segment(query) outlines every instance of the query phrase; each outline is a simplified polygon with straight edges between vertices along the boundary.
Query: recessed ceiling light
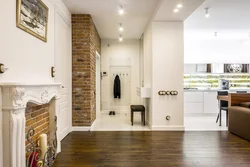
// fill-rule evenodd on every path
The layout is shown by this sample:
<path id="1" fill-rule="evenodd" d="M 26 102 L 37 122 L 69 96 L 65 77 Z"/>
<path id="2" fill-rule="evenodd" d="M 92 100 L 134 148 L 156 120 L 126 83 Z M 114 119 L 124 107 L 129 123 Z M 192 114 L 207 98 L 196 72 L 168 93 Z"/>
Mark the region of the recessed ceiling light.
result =
<path id="1" fill-rule="evenodd" d="M 205 8 L 205 17 L 208 18 L 210 17 L 209 10 L 209 8 Z"/>
<path id="2" fill-rule="evenodd" d="M 122 42 L 123 40 L 122 36 L 120 34 L 119 38 L 119 42 Z"/>
<path id="3" fill-rule="evenodd" d="M 177 3 L 177 8 L 179 8 L 179 9 L 183 7 L 183 4 L 179 3 L 178 5 Z"/>
<path id="4" fill-rule="evenodd" d="M 118 12 L 120 16 L 121 15 L 124 15 L 125 12 L 123 7 L 121 5 Z"/>
<path id="5" fill-rule="evenodd" d="M 178 13 L 179 11 L 178 7 L 177 9 L 176 7 L 173 11 L 174 13 Z"/>

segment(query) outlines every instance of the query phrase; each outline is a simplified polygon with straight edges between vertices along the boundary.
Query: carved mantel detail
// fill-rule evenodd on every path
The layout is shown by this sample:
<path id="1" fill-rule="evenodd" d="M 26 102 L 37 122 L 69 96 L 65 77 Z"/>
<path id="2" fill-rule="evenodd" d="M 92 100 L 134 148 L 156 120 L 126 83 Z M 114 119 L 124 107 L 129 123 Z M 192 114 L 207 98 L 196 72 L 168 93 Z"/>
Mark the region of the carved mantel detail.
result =
<path id="1" fill-rule="evenodd" d="M 59 101 L 58 103 L 59 95 L 59 89 L 61 84 L 51 83 L 53 84 L 31 84 L 9 83 L 0 83 L 0 104 L 2 104 L 2 108 L 0 108 L 0 111 L 3 117 L 2 116 L 3 127 L 0 126 L 0 128 L 3 128 L 3 136 L 0 135 L 0 150 L 0 154 L 4 158 L 0 157 L 0 166 L 13 167 L 25 167 L 26 163 L 25 162 L 26 159 L 25 154 L 25 126 L 26 122 L 25 117 L 25 110 L 28 102 L 31 102 L 40 105 L 48 103 L 53 100 L 51 108 L 55 111 L 56 116 L 59 106 Z M 60 150 L 60 141 L 58 144 L 58 153 Z M 4 143 L 2 147 L 1 143 Z M 5 153 L 9 152 L 9 154 Z"/>
<path id="2" fill-rule="evenodd" d="M 25 88 L 14 87 L 12 88 L 12 92 L 13 104 L 14 108 L 21 108 L 25 107 L 25 105 L 23 99 L 23 98 L 25 94 Z"/>
<path id="3" fill-rule="evenodd" d="M 41 100 L 44 104 L 49 102 L 48 97 L 49 99 L 48 90 L 44 89 L 44 90 L 41 94 Z"/>

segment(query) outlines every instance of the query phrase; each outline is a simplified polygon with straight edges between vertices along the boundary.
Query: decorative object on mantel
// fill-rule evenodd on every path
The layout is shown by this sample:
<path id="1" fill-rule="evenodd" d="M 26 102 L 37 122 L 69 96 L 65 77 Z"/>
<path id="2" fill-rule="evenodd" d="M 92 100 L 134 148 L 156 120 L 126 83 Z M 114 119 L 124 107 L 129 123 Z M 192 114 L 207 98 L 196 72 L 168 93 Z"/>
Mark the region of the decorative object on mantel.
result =
<path id="1" fill-rule="evenodd" d="M 49 10 L 47 6 L 40 0 L 17 0 L 17 4 L 16 15 L 17 13 L 16 20 L 16 25 L 21 29 L 42 40 L 47 43 L 48 20 L 48 12 Z"/>
<path id="2" fill-rule="evenodd" d="M 49 147 L 47 147 L 47 135 L 43 134 L 39 136 L 40 146 L 40 147 L 35 146 L 35 145 L 31 140 L 31 139 L 35 134 L 35 130 L 32 128 L 31 128 L 26 135 L 27 142 L 31 145 L 27 148 L 26 153 L 28 154 L 26 162 L 26 167 L 52 167 L 55 161 L 57 154 L 57 137 L 56 133 L 57 129 L 56 127 L 54 139 L 51 143 L 50 141 Z M 55 117 L 55 125 L 57 125 L 57 117 Z M 46 151 L 44 150 L 45 148 L 46 150 Z"/>

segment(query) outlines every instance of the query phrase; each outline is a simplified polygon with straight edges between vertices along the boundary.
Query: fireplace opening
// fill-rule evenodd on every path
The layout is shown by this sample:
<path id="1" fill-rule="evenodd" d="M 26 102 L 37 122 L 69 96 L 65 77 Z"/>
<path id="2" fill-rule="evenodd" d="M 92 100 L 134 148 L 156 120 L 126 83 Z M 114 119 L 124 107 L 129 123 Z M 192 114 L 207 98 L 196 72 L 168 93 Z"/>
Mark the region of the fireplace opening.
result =
<path id="1" fill-rule="evenodd" d="M 49 136 L 49 104 L 40 105 L 36 105 L 32 103 L 28 103 L 27 106 L 25 114 L 26 122 L 25 133 L 26 135 L 31 128 L 32 128 L 35 130 L 35 134 L 31 139 L 34 143 L 38 143 L 39 137 L 42 134 L 47 134 L 45 135 Z M 30 144 L 27 140 L 27 137 L 25 143 L 26 149 L 30 146 Z M 48 141 L 49 143 L 49 140 Z"/>
<path id="2" fill-rule="evenodd" d="M 25 115 L 26 121 L 25 129 L 26 137 L 25 143 L 26 151 L 26 166 L 29 167 L 48 167 L 52 166 L 54 162 L 56 157 L 57 147 L 56 133 L 57 127 L 56 128 L 57 119 L 55 115 L 54 107 L 53 109 L 50 104 L 51 103 L 49 103 L 42 105 L 37 105 L 32 103 L 28 103 L 26 109 Z"/>

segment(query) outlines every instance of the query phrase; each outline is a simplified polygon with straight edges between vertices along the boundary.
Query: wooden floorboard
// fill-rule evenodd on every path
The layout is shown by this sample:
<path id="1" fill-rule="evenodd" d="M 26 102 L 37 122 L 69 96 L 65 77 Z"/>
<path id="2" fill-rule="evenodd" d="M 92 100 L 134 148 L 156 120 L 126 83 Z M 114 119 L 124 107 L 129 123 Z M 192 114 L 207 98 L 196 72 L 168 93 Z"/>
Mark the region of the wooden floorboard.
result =
<path id="1" fill-rule="evenodd" d="M 71 132 L 62 142 L 62 152 L 58 156 L 56 161 L 53 167 L 197 167 L 250 167 L 250 142 L 236 136 L 225 131 L 223 132 L 152 132 L 149 131 L 145 132 Z"/>

